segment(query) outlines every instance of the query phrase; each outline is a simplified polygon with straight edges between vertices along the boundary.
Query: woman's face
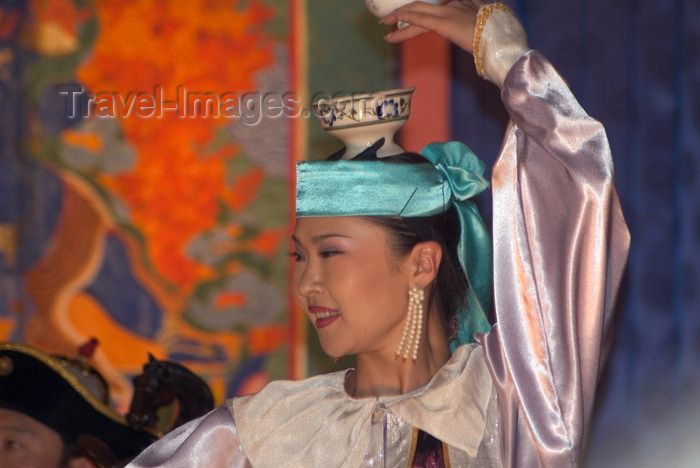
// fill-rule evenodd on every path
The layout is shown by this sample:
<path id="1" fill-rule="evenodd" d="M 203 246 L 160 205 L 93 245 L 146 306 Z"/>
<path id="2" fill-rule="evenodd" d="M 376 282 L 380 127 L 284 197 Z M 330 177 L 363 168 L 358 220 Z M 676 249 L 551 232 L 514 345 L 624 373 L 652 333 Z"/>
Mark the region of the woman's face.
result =
<path id="1" fill-rule="evenodd" d="M 338 357 L 343 355 L 381 352 L 393 356 L 402 332 L 413 273 L 410 268 L 408 259 L 397 259 L 389 249 L 386 231 L 381 227 L 359 217 L 328 217 L 324 218 L 301 218 L 297 220 L 293 238 L 295 247 L 294 253 L 295 263 L 293 281 L 295 298 L 317 329 L 323 349 L 329 356 Z"/>

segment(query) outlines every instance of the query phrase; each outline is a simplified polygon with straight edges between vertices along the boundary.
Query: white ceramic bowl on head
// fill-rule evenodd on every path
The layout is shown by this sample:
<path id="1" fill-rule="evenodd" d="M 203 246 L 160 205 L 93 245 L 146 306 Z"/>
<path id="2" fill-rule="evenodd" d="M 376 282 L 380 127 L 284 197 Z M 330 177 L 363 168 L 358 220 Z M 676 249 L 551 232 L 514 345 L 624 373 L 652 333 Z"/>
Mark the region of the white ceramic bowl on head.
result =
<path id="1" fill-rule="evenodd" d="M 330 98 L 317 100 L 313 104 L 322 126 L 326 132 L 342 141 L 346 148 L 343 159 L 350 159 L 382 138 L 386 139 L 384 145 L 376 152 L 379 158 L 405 152 L 402 148 L 393 141 L 394 135 L 410 116 L 410 102 L 414 88 L 405 88 L 350 95 L 341 95 Z"/>
<path id="2" fill-rule="evenodd" d="M 368 9 L 375 15 L 380 18 L 388 14 L 394 10 L 406 4 L 410 3 L 415 0 L 365 0 L 365 3 Z M 435 4 L 439 4 L 443 3 L 443 0 L 420 0 L 426 3 Z"/>

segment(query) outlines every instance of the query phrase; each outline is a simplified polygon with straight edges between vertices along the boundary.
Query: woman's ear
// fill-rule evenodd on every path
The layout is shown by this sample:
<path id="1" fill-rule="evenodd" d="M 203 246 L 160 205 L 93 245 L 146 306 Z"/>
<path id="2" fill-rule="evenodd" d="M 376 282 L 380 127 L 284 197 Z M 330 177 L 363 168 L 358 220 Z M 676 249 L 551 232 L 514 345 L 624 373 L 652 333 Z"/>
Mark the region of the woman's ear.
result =
<path id="1" fill-rule="evenodd" d="M 410 265 L 412 273 L 412 280 L 417 287 L 424 288 L 433 282 L 437 275 L 442 257 L 442 249 L 439 243 L 435 241 L 424 241 L 415 245 L 410 254 Z"/>

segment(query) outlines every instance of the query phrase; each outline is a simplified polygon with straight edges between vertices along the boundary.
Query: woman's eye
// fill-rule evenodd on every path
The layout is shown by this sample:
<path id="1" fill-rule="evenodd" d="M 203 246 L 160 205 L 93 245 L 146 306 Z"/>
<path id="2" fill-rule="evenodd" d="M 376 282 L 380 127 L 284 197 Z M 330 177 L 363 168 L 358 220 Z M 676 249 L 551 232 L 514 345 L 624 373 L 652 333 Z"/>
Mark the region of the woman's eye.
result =
<path id="1" fill-rule="evenodd" d="M 296 262 L 303 260 L 303 256 L 298 252 L 294 251 L 296 252 L 293 252 L 289 253 L 289 256 Z"/>
<path id="2" fill-rule="evenodd" d="M 337 255 L 342 253 L 342 251 L 336 250 L 324 250 L 320 252 L 320 256 L 323 258 L 327 258 L 332 256 Z"/>

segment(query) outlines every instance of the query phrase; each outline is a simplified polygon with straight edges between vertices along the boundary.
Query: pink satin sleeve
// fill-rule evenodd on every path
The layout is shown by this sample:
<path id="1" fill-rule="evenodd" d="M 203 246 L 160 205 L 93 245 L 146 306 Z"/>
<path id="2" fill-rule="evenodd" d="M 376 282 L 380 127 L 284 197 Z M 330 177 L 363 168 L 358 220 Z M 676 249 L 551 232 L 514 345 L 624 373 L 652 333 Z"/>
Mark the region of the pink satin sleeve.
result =
<path id="1" fill-rule="evenodd" d="M 629 247 L 629 235 L 613 183 L 612 159 L 603 126 L 583 111 L 560 76 L 538 52 L 530 51 L 521 57 L 507 74 L 502 99 L 511 117 L 511 124 L 493 174 L 494 218 L 494 287 L 497 324 L 488 335 L 480 337 L 498 396 L 502 467 L 566 467 L 578 464 L 590 425 L 597 383 L 611 343 L 611 321 L 616 292 L 620 283 Z"/>
<path id="2" fill-rule="evenodd" d="M 228 408 L 224 405 L 201 417 L 191 421 L 177 428 L 147 448 L 126 467 L 129 468 L 148 468 L 152 467 L 187 468 L 247 468 L 251 466 L 242 449 L 235 424 Z"/>

